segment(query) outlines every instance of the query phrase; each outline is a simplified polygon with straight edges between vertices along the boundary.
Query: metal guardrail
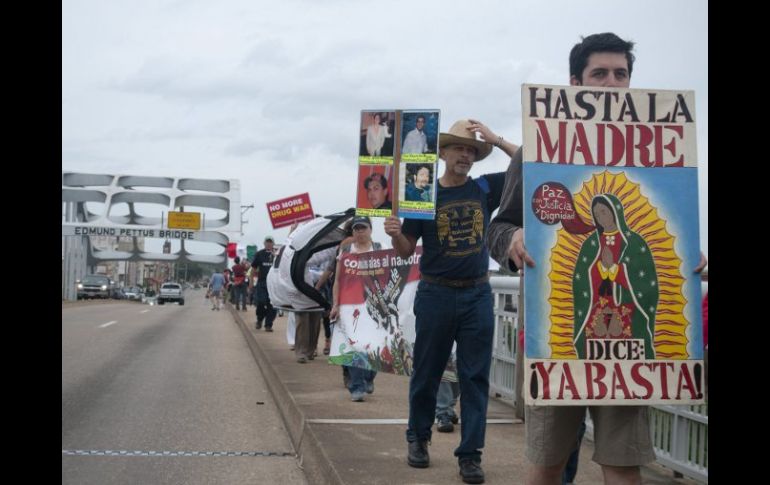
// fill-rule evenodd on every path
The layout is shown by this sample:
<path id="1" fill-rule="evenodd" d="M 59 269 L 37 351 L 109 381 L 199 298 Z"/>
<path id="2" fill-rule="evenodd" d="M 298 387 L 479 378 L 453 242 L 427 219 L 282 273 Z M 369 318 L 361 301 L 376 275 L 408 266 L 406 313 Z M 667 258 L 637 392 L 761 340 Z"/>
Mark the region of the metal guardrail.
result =
<path id="1" fill-rule="evenodd" d="M 650 406 L 650 426 L 657 462 L 684 476 L 708 484 L 708 404 L 696 406 L 682 405 L 678 406 L 660 405 Z M 503 400 L 512 402 L 517 409 L 523 409 L 523 396 L 517 393 L 519 382 L 523 373 L 517 371 L 518 342 L 520 277 L 495 276 L 490 279 L 494 298 L 495 333 L 490 376 L 490 393 Z M 587 426 L 586 437 L 593 440 L 593 426 L 588 415 L 586 421 Z M 702 282 L 702 294 L 706 294 L 708 287 L 707 282 Z"/>
<path id="2" fill-rule="evenodd" d="M 706 404 L 696 406 L 650 406 L 650 419 L 653 442 L 657 462 L 686 476 L 705 483 L 708 483 L 708 409 Z"/>
<path id="3" fill-rule="evenodd" d="M 694 406 L 682 405 L 677 406 L 663 405 L 651 406 L 650 412 L 651 431 L 657 462 L 678 472 L 685 476 L 704 483 L 708 483 L 708 404 Z M 704 296 L 708 291 L 708 282 L 701 282 L 701 291 Z"/>
<path id="4" fill-rule="evenodd" d="M 518 350 L 518 321 L 519 277 L 493 276 L 490 280 L 494 297 L 494 310 L 495 322 L 494 343 L 490 376 L 490 390 L 495 396 L 516 404 L 517 374 L 516 370 L 516 357 Z"/>

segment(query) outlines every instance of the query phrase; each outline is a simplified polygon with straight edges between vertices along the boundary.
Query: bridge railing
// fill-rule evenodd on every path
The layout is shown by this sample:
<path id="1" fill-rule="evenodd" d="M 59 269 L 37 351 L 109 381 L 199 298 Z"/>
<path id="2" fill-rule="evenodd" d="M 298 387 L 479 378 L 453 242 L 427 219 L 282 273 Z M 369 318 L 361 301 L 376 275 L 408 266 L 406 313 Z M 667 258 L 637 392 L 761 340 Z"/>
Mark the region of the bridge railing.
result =
<path id="1" fill-rule="evenodd" d="M 708 483 L 708 404 L 696 406 L 680 405 L 658 405 L 650 407 L 650 419 L 652 439 L 657 462 L 682 475 L 704 483 Z M 490 281 L 494 297 L 495 332 L 490 375 L 490 394 L 516 407 L 518 417 L 523 417 L 523 396 L 521 392 L 523 386 L 522 355 L 519 351 L 518 328 L 519 328 L 520 278 L 516 276 L 493 276 Z M 588 416 L 586 437 L 593 440 L 593 426 Z M 703 295 L 707 292 L 708 287 L 705 281 L 702 285 Z"/>
<path id="2" fill-rule="evenodd" d="M 494 276 L 490 279 L 494 297 L 495 332 L 490 375 L 490 391 L 497 397 L 515 404 L 517 398 L 516 393 L 518 378 L 516 366 L 516 358 L 519 346 L 517 335 L 518 331 L 519 277 Z"/>
<path id="3" fill-rule="evenodd" d="M 692 406 L 670 406 L 658 405 L 650 407 L 650 419 L 653 442 L 657 462 L 681 474 L 704 483 L 708 483 L 708 405 Z"/>

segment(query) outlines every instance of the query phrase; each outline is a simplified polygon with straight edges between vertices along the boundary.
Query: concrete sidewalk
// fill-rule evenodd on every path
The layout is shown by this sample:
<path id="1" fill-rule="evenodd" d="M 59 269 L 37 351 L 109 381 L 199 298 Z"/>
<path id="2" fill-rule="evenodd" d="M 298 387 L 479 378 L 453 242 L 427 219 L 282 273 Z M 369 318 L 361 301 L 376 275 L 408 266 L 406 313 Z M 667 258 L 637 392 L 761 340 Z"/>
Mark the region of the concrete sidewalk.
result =
<path id="1" fill-rule="evenodd" d="M 452 455 L 460 439 L 459 425 L 453 433 L 439 433 L 434 429 L 430 448 L 430 467 L 425 469 L 412 468 L 406 463 L 407 446 L 405 434 L 408 411 L 408 378 L 380 372 L 375 380 L 375 393 L 366 396 L 366 402 L 351 402 L 349 393 L 343 385 L 340 366 L 328 364 L 323 353 L 323 328 L 319 339 L 318 358 L 305 364 L 298 364 L 286 341 L 286 317 L 277 318 L 272 334 L 255 328 L 255 308 L 250 306 L 248 312 L 237 312 L 230 307 L 264 376 L 283 418 L 309 483 L 342 484 L 441 484 L 462 483 L 456 458 Z M 487 484 L 524 484 L 527 461 L 525 455 L 525 429 L 523 423 L 515 418 L 513 408 L 494 398 L 489 402 L 486 442 L 482 458 Z M 590 460 L 593 452 L 592 442 L 584 439 L 576 484 L 603 484 L 601 468 Z M 656 485 L 671 484 L 696 484 L 692 480 L 674 478 L 671 470 L 653 464 L 643 468 L 643 483 Z"/>

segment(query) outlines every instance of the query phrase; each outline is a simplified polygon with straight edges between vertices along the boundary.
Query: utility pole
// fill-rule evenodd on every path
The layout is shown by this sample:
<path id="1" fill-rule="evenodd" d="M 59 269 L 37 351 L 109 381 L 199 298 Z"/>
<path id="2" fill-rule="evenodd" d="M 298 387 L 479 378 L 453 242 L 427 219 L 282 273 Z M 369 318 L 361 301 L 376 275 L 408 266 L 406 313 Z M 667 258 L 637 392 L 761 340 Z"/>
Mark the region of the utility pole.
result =
<path id="1" fill-rule="evenodd" d="M 242 205 L 241 208 L 241 218 L 240 233 L 243 237 L 243 224 L 248 223 L 248 221 L 243 219 L 243 215 L 250 209 L 251 209 L 255 208 L 253 204 L 246 206 Z"/>
<path id="2" fill-rule="evenodd" d="M 163 279 L 164 282 L 170 280 L 171 278 L 170 264 L 169 262 L 165 262 L 165 276 Z M 170 254 L 171 247 L 171 243 L 168 239 L 164 242 L 163 249 L 163 253 L 166 254 Z"/>

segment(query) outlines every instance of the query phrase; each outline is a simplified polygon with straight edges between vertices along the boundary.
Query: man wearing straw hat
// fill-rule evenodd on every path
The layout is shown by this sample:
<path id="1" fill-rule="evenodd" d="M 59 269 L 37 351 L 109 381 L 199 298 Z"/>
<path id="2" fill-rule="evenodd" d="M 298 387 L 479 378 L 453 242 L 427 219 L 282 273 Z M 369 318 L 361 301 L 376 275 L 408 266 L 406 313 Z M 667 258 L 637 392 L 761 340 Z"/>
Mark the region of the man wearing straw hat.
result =
<path id="1" fill-rule="evenodd" d="M 476 132 L 491 133 L 482 123 L 461 119 L 439 137 L 440 157 L 446 162 L 445 171 L 438 181 L 436 216 L 434 220 L 406 219 L 403 225 L 395 215 L 385 219 L 384 230 L 392 239 L 393 246 L 403 259 L 414 253 L 418 239 L 422 238 L 423 252 L 420 261 L 421 278 L 415 299 L 416 337 L 413 353 L 414 365 L 409 392 L 408 465 L 418 468 L 429 467 L 428 445 L 435 416 L 436 393 L 454 342 L 457 342 L 457 370 L 460 384 L 461 420 L 461 441 L 454 453 L 458 458 L 462 478 L 467 483 L 484 483 L 484 474 L 480 465 L 485 433 L 491 358 L 494 328 L 492 292 L 488 281 L 488 253 L 484 241 L 491 213 L 498 207 L 504 182 L 504 173 L 490 174 L 474 179 L 468 175 L 474 163 L 488 157 L 494 145 L 477 139 Z M 495 145 L 502 146 L 499 139 Z"/>

